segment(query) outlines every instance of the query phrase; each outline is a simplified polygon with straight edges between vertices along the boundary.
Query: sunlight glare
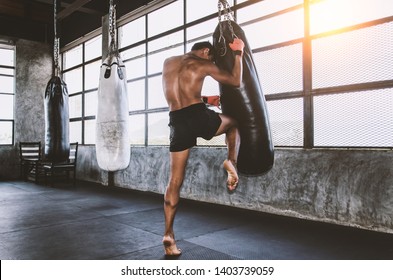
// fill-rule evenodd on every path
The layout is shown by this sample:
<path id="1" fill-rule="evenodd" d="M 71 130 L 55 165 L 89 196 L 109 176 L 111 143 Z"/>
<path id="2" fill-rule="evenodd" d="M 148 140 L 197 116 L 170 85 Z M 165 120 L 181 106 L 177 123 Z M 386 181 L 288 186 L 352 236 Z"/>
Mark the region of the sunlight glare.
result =
<path id="1" fill-rule="evenodd" d="M 312 34 L 330 31 L 343 27 L 347 25 L 353 21 L 353 14 L 350 12 L 355 8 L 351 2 L 352 1 L 334 0 L 323 0 L 321 1 L 314 1 L 310 8 L 310 30 Z"/>

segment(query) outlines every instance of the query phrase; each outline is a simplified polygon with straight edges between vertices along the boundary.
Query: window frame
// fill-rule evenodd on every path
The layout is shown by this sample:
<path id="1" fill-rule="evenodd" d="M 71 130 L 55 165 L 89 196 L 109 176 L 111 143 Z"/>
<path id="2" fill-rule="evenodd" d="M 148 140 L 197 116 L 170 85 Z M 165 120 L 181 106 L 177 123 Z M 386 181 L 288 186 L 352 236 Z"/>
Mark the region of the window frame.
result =
<path id="1" fill-rule="evenodd" d="M 12 74 L 1 74 L 0 72 L 0 76 L 5 77 L 9 77 L 13 78 L 13 89 L 11 93 L 2 91 L 1 86 L 0 84 L 0 96 L 12 96 L 13 99 L 12 110 L 13 113 L 11 118 L 0 118 L 0 123 L 10 123 L 11 125 L 11 142 L 9 143 L 0 143 L 0 146 L 13 146 L 15 142 L 15 93 L 16 73 L 15 75 L 16 67 L 16 49 L 15 45 L 7 44 L 0 44 L 0 49 L 11 50 L 13 53 L 13 65 L 1 65 L 0 63 L 0 69 L 5 69 L 12 70 Z"/>
<path id="2" fill-rule="evenodd" d="M 315 146 L 314 141 L 315 134 L 314 129 L 314 99 L 319 96 L 330 94 L 344 94 L 348 92 L 375 90 L 389 88 L 393 88 L 393 80 L 381 81 L 344 85 L 326 88 L 315 88 L 312 83 L 313 75 L 312 60 L 313 42 L 321 38 L 327 38 L 333 35 L 330 31 L 311 35 L 310 16 L 311 0 L 303 0 L 282 9 L 272 11 L 257 18 L 253 18 L 239 24 L 243 28 L 247 28 L 247 26 L 299 11 L 303 12 L 303 32 L 301 37 L 264 46 L 257 46 L 252 50 L 254 55 L 294 45 L 301 44 L 302 70 L 302 88 L 298 90 L 265 94 L 265 98 L 269 108 L 269 102 L 303 99 L 303 143 L 299 145 L 275 145 L 281 148 L 303 148 L 307 149 L 320 148 L 335 149 L 339 148 L 374 149 L 393 149 L 391 146 L 384 147 L 366 146 L 331 146 L 323 147 Z M 187 30 L 213 20 L 217 18 L 217 13 L 213 13 L 191 20 L 187 20 L 187 0 L 177 0 L 183 2 L 183 24 L 149 37 L 149 14 L 176 1 L 176 0 L 166 0 L 164 1 L 156 1 L 145 10 L 139 10 L 124 17 L 118 22 L 118 28 L 134 20 L 144 17 L 145 31 L 145 38 L 123 46 L 118 50 L 122 53 L 140 47 L 144 48 L 144 53 L 138 57 L 145 57 L 145 76 L 128 78 L 128 82 L 137 81 L 145 81 L 145 107 L 129 111 L 129 116 L 144 115 L 145 123 L 145 137 L 144 146 L 150 146 L 148 118 L 150 114 L 168 112 L 168 106 L 149 108 L 149 80 L 159 77 L 162 73 L 158 71 L 153 72 L 149 71 L 149 60 L 155 54 L 178 47 L 185 53 L 192 43 L 211 37 L 213 31 L 209 34 L 199 36 L 191 39 L 187 38 Z M 354 30 L 360 30 L 393 21 L 393 15 L 387 17 L 347 26 L 334 30 L 334 34 L 345 34 Z M 179 32 L 183 34 L 183 42 L 176 42 L 172 45 L 153 50 L 149 54 L 149 43 Z M 236 18 L 237 13 L 248 7 L 263 2 L 263 0 L 251 0 L 247 1 L 233 0 L 234 4 L 231 8 Z M 199 146 L 223 146 L 223 143 L 215 144 L 210 142 L 204 143 Z M 135 57 L 124 59 L 124 63 L 132 61 Z M 80 121 L 89 120 L 82 115 Z M 82 124 L 82 137 L 84 142 L 84 129 Z"/>

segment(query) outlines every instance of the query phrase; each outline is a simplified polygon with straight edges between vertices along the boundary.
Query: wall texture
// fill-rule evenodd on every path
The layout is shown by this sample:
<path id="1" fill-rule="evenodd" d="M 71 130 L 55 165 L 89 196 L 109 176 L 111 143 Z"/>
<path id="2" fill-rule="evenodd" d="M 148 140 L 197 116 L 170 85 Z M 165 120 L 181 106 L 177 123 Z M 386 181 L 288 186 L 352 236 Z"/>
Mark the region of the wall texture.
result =
<path id="1" fill-rule="evenodd" d="M 14 146 L 0 146 L 0 178 L 17 177 L 19 174 L 17 145 L 22 141 L 41 141 L 42 145 L 44 144 L 44 94 L 46 85 L 52 74 L 52 50 L 49 45 L 25 40 L 16 40 L 16 65 L 15 74 L 16 84 L 15 88 L 14 127 Z"/>
<path id="2" fill-rule="evenodd" d="M 263 176 L 247 177 L 241 176 L 237 191 L 230 195 L 226 190 L 226 174 L 221 165 L 226 156 L 226 148 L 194 148 L 191 153 L 185 180 L 180 194 L 184 198 L 220 204 L 289 216 L 393 233 L 393 151 L 369 150 L 324 150 L 282 149 L 276 150 L 276 158 L 274 168 Z M 132 147 L 131 152 L 131 161 L 128 169 L 114 173 L 114 184 L 120 187 L 163 194 L 168 181 L 169 163 L 168 149 L 164 147 Z M 93 146 L 80 147 L 78 178 L 89 181 L 93 181 L 108 185 L 108 174 L 99 169 L 95 157 L 95 150 Z"/>
<path id="3" fill-rule="evenodd" d="M 24 141 L 44 141 L 44 95 L 46 86 L 52 74 L 52 50 L 50 46 L 45 44 L 23 40 L 16 41 L 16 81 L 15 102 L 17 106 L 15 106 L 15 142 Z"/>

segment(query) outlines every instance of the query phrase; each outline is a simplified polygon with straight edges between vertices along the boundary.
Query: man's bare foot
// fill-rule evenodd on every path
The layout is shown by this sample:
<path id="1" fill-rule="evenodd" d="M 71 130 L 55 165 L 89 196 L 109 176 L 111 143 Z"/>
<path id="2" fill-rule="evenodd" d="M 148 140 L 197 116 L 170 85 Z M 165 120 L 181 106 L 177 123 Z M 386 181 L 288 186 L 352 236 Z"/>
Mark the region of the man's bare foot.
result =
<path id="1" fill-rule="evenodd" d="M 182 253 L 180 249 L 177 248 L 175 240 L 172 237 L 168 236 L 164 236 L 163 241 L 162 241 L 164 246 L 165 254 L 165 256 L 174 257 L 178 256 Z"/>
<path id="2" fill-rule="evenodd" d="M 226 159 L 223 163 L 224 169 L 227 171 L 228 175 L 227 186 L 229 191 L 234 191 L 236 188 L 238 184 L 238 176 L 237 171 L 234 165 L 230 160 Z"/>

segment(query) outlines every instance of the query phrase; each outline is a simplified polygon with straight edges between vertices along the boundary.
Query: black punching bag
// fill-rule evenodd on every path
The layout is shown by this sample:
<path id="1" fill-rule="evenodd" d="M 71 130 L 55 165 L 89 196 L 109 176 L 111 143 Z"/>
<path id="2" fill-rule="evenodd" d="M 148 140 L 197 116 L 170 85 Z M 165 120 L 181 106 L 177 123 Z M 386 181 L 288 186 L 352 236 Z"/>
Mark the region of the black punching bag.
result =
<path id="1" fill-rule="evenodd" d="M 59 76 L 53 76 L 48 83 L 46 89 L 44 98 L 45 120 L 45 159 L 55 162 L 59 162 L 67 160 L 69 156 L 69 104 L 67 87 L 64 81 Z"/>
<path id="2" fill-rule="evenodd" d="M 220 84 L 221 104 L 223 113 L 237 120 L 239 127 L 241 142 L 237 165 L 239 172 L 245 175 L 260 175 L 268 171 L 272 168 L 274 161 L 274 148 L 271 135 L 267 105 L 262 90 L 255 65 L 253 59 L 251 50 L 244 33 L 240 26 L 233 21 L 221 21 L 213 34 L 213 43 L 216 53 L 216 65 L 220 68 L 231 72 L 233 67 L 235 56 L 228 44 L 233 42 L 234 34 L 245 43 L 243 55 L 243 78 L 241 86 L 239 88 L 227 85 Z"/>

